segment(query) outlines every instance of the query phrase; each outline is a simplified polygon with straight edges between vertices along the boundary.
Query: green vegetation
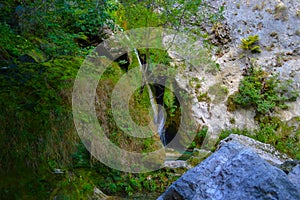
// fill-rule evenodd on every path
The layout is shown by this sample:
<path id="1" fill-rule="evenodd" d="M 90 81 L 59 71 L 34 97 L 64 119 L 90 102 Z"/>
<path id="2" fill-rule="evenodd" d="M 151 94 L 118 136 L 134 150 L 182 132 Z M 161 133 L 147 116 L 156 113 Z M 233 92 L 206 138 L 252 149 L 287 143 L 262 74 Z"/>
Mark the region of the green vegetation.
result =
<path id="1" fill-rule="evenodd" d="M 284 109 L 287 108 L 286 102 L 295 101 L 299 95 L 296 91 L 293 90 L 291 81 L 287 80 L 288 81 L 279 80 L 277 75 L 271 75 L 264 71 L 259 67 L 251 66 L 247 71 L 246 76 L 242 79 L 240 83 L 238 92 L 229 98 L 228 99 L 228 106 L 232 108 L 234 107 L 233 103 L 234 103 L 243 107 L 254 107 L 258 115 L 259 114 L 268 114 L 273 111 L 277 107 Z"/>
<path id="2" fill-rule="evenodd" d="M 165 185 L 169 185 L 179 177 L 175 172 L 179 173 L 183 173 L 184 169 L 174 169 L 176 170 L 163 169 L 153 172 L 149 173 L 137 174 L 126 173 L 122 173 L 116 170 L 105 169 L 102 166 L 101 170 L 106 171 L 107 176 L 101 180 L 97 183 L 102 186 L 104 192 L 110 195 L 117 193 L 123 192 L 123 195 L 127 195 L 131 196 L 135 193 L 143 194 L 144 192 L 153 193 L 162 193 L 165 189 Z"/>
<path id="3" fill-rule="evenodd" d="M 225 138 L 231 134 L 235 134 L 244 135 L 264 143 L 270 144 L 275 147 L 279 151 L 288 155 L 294 159 L 300 159 L 300 131 L 299 127 L 292 126 L 287 122 L 283 122 L 277 117 L 264 116 L 260 118 L 258 122 L 259 128 L 254 130 L 240 129 L 223 130 L 220 136 L 219 141 Z M 294 119 L 299 123 L 299 118 Z"/>
<path id="4" fill-rule="evenodd" d="M 296 15 L 299 19 L 300 15 L 300 11 L 299 9 L 296 13 Z"/>
<path id="5" fill-rule="evenodd" d="M 242 45 L 241 43 L 241 48 L 245 50 L 249 50 L 253 53 L 261 53 L 261 51 L 260 46 L 256 45 L 255 44 L 259 42 L 259 36 L 257 35 L 249 35 L 248 38 L 243 38 L 241 41 Z"/>
<path id="6" fill-rule="evenodd" d="M 235 122 L 235 118 L 230 118 L 229 122 L 232 124 L 235 124 L 236 120 Z"/>
<path id="7" fill-rule="evenodd" d="M 255 119 L 259 127 L 256 130 L 238 129 L 223 130 L 220 136 L 219 141 L 225 138 L 230 134 L 238 134 L 247 136 L 259 141 L 270 144 L 281 152 L 286 154 L 295 159 L 300 159 L 300 145 L 299 118 L 292 119 L 296 122 L 293 124 L 289 122 L 282 122 L 279 117 L 276 117 L 276 110 L 281 109 L 287 109 L 288 107 L 287 102 L 296 101 L 299 95 L 294 89 L 291 81 L 279 79 L 278 75 L 270 74 L 265 71 L 261 68 L 252 64 L 249 68 L 245 69 L 244 76 L 239 85 L 239 90 L 227 98 L 227 108 L 229 111 L 233 111 L 239 108 L 254 108 L 256 112 Z M 230 118 L 230 123 L 234 124 L 235 120 Z"/>
<path id="8" fill-rule="evenodd" d="M 201 101 L 209 103 L 211 102 L 211 99 L 209 95 L 208 96 L 208 92 L 204 92 L 206 93 L 202 93 L 197 96 L 197 99 L 200 103 Z"/>
<path id="9" fill-rule="evenodd" d="M 205 127 L 204 125 L 204 127 L 200 129 L 197 133 L 196 138 L 195 136 L 194 140 L 190 146 L 190 148 L 196 148 L 200 149 L 203 142 L 206 136 L 208 129 L 208 127 Z"/>

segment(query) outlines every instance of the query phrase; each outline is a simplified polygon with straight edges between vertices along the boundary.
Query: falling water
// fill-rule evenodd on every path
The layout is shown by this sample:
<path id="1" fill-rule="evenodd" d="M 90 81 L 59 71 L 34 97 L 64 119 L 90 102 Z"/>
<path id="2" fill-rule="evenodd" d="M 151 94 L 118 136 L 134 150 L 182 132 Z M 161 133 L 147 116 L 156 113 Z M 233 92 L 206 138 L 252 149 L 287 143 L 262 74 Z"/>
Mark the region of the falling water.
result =
<path id="1" fill-rule="evenodd" d="M 133 48 L 135 54 L 137 58 L 139 64 L 140 70 L 142 74 L 144 80 L 143 80 L 144 82 L 147 86 L 150 101 L 154 116 L 154 122 L 156 126 L 157 130 L 157 131 L 164 146 L 166 145 L 165 135 L 165 131 L 164 127 L 165 123 L 165 111 L 163 106 L 157 104 L 155 98 L 149 85 L 146 78 L 144 76 L 145 72 L 144 71 L 143 66 L 140 59 L 139 54 L 136 48 Z M 130 39 L 126 34 L 124 35 L 129 42 L 130 40 Z M 119 28 L 119 30 L 123 30 L 121 29 Z"/>
<path id="2" fill-rule="evenodd" d="M 165 118 L 164 107 L 160 105 L 157 104 L 154 96 L 150 86 L 147 82 L 147 80 L 144 80 L 144 81 L 147 86 L 149 97 L 150 101 L 154 116 L 154 122 L 156 126 L 157 130 L 158 133 L 163 144 L 164 145 L 166 145 L 165 136 L 165 132 L 164 128 L 165 122 Z M 139 65 L 140 67 L 140 71 L 144 74 L 143 66 L 140 60 L 139 55 L 137 49 L 134 49 L 134 52 L 138 60 Z"/>
<path id="3" fill-rule="evenodd" d="M 155 122 L 157 126 L 158 133 L 160 136 L 160 138 L 164 146 L 166 146 L 165 133 L 164 124 L 165 126 L 165 116 L 166 116 L 164 112 L 164 107 L 158 104 L 158 113 L 157 120 Z"/>

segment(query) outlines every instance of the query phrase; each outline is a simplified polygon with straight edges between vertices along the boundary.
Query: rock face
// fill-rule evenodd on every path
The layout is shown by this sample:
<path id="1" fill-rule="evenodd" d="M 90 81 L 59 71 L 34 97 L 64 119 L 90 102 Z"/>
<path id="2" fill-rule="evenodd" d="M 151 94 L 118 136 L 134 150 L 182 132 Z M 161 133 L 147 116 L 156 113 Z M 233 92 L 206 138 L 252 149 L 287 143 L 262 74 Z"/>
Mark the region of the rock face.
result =
<path id="1" fill-rule="evenodd" d="M 275 149 L 272 145 L 263 143 L 253 139 L 246 136 L 234 134 L 230 134 L 230 136 L 229 136 L 220 142 L 219 147 L 220 147 L 229 142 L 234 141 L 239 143 L 249 148 L 256 153 L 262 158 L 266 161 L 273 165 L 280 165 L 287 161 L 292 160 L 286 155 L 281 153 Z"/>
<path id="2" fill-rule="evenodd" d="M 240 1 L 232 0 L 220 0 L 216 1 L 204 0 L 217 14 L 219 7 L 224 7 L 223 19 L 222 24 L 203 24 L 203 33 L 209 33 L 212 44 L 216 44 L 222 51 L 213 55 L 213 59 L 219 64 L 219 71 L 212 73 L 205 69 L 203 71 L 199 70 L 204 68 L 201 62 L 198 66 L 194 66 L 197 70 L 192 70 L 188 68 L 184 73 L 178 75 L 178 85 L 189 92 L 194 97 L 193 114 L 198 123 L 209 128 L 209 132 L 212 137 L 217 137 L 221 130 L 225 129 L 240 128 L 254 129 L 258 128 L 257 124 L 254 118 L 256 114 L 254 109 L 238 109 L 230 112 L 226 103 L 229 96 L 238 91 L 239 82 L 243 77 L 243 70 L 252 62 L 261 67 L 270 74 L 275 73 L 279 73 L 279 78 L 284 80 L 289 79 L 294 82 L 293 89 L 299 91 L 300 89 L 300 27 L 300 1 L 290 0 L 267 0 L 263 1 L 251 0 Z M 297 101 L 289 103 L 289 109 L 285 110 L 279 110 L 276 114 L 283 121 L 288 121 L 293 118 L 300 116 L 300 97 Z M 241 48 L 241 39 L 254 35 L 258 35 L 260 39 L 258 43 L 262 51 L 261 53 L 251 53 Z M 229 91 L 225 94 L 215 89 L 214 85 L 219 85 Z M 170 51 L 170 56 L 177 62 L 181 61 L 178 55 L 176 59 L 176 53 Z M 192 85 L 189 81 L 196 78 L 201 81 Z M 188 28 L 199 30 L 202 26 L 195 27 L 187 25 Z"/>
<path id="3" fill-rule="evenodd" d="M 216 152 L 197 166 L 187 172 L 167 189 L 168 190 L 157 199 L 162 200 L 168 200 L 175 199 L 179 200 L 188 199 L 195 199 L 199 200 L 204 199 L 222 200 L 233 199 L 245 199 L 252 200 L 265 199 L 296 200 L 300 200 L 300 194 L 295 185 L 289 180 L 287 175 L 282 171 L 266 162 L 250 149 L 236 142 L 230 142 L 225 144 Z"/>

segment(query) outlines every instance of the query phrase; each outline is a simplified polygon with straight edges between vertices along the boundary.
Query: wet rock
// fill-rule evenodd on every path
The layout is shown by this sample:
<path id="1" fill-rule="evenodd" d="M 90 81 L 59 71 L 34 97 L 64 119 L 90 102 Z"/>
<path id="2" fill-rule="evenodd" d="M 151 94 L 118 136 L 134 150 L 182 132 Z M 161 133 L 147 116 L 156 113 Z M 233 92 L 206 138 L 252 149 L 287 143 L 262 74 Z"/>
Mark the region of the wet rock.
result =
<path id="1" fill-rule="evenodd" d="M 296 200 L 300 199 L 300 194 L 296 187 L 288 178 L 284 172 L 266 162 L 250 149 L 236 142 L 230 142 L 223 145 L 220 149 L 194 168 L 187 172 L 175 182 L 158 198 L 160 200 L 183 199 L 187 200 L 192 199 L 202 200 L 207 199 L 221 200 L 228 199 L 243 199 L 256 200 L 269 199 L 292 200 Z"/>

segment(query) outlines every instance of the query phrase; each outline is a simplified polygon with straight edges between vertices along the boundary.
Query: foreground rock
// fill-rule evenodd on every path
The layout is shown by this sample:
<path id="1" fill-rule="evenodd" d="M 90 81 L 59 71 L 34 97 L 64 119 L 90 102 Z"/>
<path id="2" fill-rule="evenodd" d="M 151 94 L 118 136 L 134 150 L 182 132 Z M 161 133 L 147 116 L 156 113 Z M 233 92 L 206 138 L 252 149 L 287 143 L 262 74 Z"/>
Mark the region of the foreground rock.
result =
<path id="1" fill-rule="evenodd" d="M 289 180 L 297 187 L 299 194 L 300 192 L 300 164 L 298 164 L 298 165 L 294 167 L 290 173 L 288 175 Z"/>
<path id="2" fill-rule="evenodd" d="M 230 142 L 225 144 L 216 152 L 197 166 L 187 172 L 167 189 L 165 193 L 158 198 L 160 200 L 168 200 L 175 199 L 179 200 L 186 199 L 195 199 L 199 200 L 204 199 L 222 200 L 227 199 L 243 199 L 254 200 L 261 199 L 300 200 L 300 194 L 295 185 L 291 182 L 283 171 L 269 164 L 248 148 L 236 142 Z"/>
<path id="3" fill-rule="evenodd" d="M 253 139 L 246 136 L 234 134 L 230 134 L 229 136 L 220 142 L 219 147 L 220 147 L 225 144 L 232 141 L 237 142 L 249 148 L 256 153 L 262 158 L 266 161 L 273 165 L 277 166 L 282 164 L 286 161 L 290 161 L 293 159 L 289 158 L 286 154 L 281 153 L 275 149 L 272 145 L 263 143 Z"/>

